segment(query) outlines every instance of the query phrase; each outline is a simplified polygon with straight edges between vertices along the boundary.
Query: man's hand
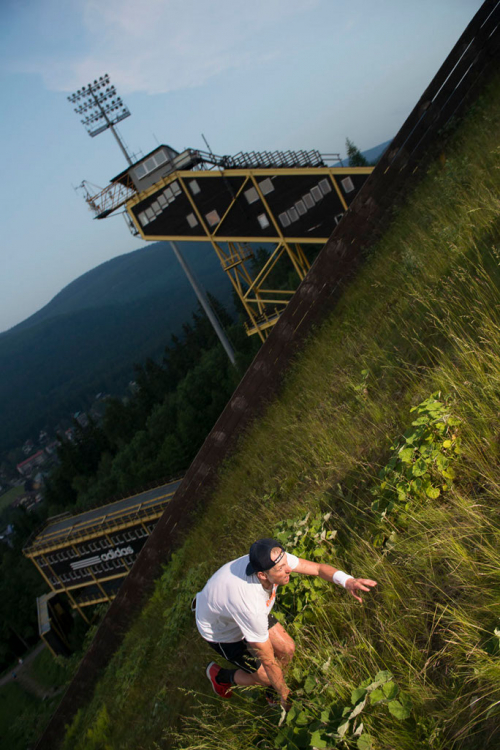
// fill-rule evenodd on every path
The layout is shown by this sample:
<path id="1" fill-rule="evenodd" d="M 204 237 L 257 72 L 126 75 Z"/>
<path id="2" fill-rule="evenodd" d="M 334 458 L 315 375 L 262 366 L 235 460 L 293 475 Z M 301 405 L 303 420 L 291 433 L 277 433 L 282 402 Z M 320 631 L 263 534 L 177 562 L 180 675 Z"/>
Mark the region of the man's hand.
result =
<path id="1" fill-rule="evenodd" d="M 346 582 L 345 587 L 352 595 L 356 600 L 362 603 L 362 597 L 356 594 L 360 591 L 368 592 L 372 588 L 377 585 L 377 582 L 369 579 L 355 578 L 351 578 Z"/>
<path id="2" fill-rule="evenodd" d="M 285 681 L 282 670 L 275 656 L 274 650 L 270 639 L 264 642 L 249 642 L 249 646 L 252 652 L 261 661 L 261 665 L 264 669 L 271 686 L 279 695 L 282 708 L 286 711 L 290 710 L 291 705 L 288 700 L 290 691 Z"/>
<path id="3" fill-rule="evenodd" d="M 290 691 L 288 687 L 286 685 L 285 687 L 282 691 L 280 696 L 280 700 L 282 708 L 287 712 L 290 710 L 291 706 L 291 702 L 289 698 Z"/>

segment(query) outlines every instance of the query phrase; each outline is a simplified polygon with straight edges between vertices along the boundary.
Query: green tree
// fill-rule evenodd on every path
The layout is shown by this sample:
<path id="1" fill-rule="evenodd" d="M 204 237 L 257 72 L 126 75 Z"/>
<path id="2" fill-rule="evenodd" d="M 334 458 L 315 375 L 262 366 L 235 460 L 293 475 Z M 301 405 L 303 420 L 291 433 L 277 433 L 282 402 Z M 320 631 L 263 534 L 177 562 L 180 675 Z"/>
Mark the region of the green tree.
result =
<path id="1" fill-rule="evenodd" d="M 11 539 L 12 548 L 0 542 L 0 672 L 29 645 L 35 643 L 38 635 L 37 626 L 36 597 L 46 591 L 47 586 L 32 562 L 22 555 L 22 548 L 29 536 L 42 520 L 39 508 L 28 514 L 23 507 L 6 509 L 1 515 L 0 524 L 11 524 L 14 528 L 14 533 Z"/>
<path id="2" fill-rule="evenodd" d="M 109 399 L 101 426 L 91 422 L 86 429 L 75 428 L 75 441 L 63 441 L 58 452 L 60 463 L 48 478 L 46 495 L 51 515 L 63 509 L 81 510 L 105 501 L 111 496 L 132 491 L 151 481 L 162 480 L 185 471 L 227 402 L 258 348 L 259 342 L 246 336 L 242 326 L 232 325 L 230 316 L 216 298 L 209 299 L 219 319 L 228 331 L 237 351 L 237 369 L 230 364 L 207 317 L 200 308 L 183 327 L 183 338 L 174 337 L 165 350 L 161 364 L 149 358 L 143 364 L 135 366 L 135 389 L 127 400 Z"/>
<path id="3" fill-rule="evenodd" d="M 346 146 L 347 154 L 349 161 L 349 166 L 354 167 L 359 167 L 368 166 L 368 162 L 364 156 L 361 153 L 358 147 L 348 138 L 346 138 Z"/>

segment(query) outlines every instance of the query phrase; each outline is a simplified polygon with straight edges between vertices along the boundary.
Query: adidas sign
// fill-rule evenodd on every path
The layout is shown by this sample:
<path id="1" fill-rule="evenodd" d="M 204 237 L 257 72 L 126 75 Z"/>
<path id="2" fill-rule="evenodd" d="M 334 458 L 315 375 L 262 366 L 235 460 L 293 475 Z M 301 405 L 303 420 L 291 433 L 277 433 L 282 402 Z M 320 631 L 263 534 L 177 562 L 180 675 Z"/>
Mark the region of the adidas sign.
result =
<path id="1" fill-rule="evenodd" d="M 131 546 L 127 546 L 129 547 L 119 548 L 115 549 L 101 555 L 100 558 L 102 562 L 129 555 L 134 554 L 134 551 Z"/>

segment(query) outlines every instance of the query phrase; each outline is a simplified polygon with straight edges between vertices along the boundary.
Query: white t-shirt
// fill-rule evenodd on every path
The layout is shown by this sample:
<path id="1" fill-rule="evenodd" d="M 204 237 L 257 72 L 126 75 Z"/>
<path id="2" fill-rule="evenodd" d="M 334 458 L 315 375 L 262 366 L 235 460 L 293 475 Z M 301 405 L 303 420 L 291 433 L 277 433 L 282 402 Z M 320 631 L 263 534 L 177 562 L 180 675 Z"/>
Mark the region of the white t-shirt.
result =
<path id="1" fill-rule="evenodd" d="M 249 562 L 249 554 L 223 565 L 209 580 L 196 598 L 196 623 L 199 631 L 204 639 L 211 642 L 232 643 L 245 639 L 250 642 L 265 642 L 268 638 L 268 615 L 273 607 L 276 596 L 277 584 L 270 593 L 264 589 L 256 574 L 246 575 L 246 568 Z M 287 561 L 292 570 L 296 568 L 299 562 L 299 558 L 287 552 Z"/>

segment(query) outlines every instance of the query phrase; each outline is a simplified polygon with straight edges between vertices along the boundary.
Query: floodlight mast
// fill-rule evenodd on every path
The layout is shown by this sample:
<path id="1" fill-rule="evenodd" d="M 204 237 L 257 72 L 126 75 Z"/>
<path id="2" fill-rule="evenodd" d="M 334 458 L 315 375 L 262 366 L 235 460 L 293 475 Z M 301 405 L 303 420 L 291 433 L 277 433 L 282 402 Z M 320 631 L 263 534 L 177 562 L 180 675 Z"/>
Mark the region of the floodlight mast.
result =
<path id="1" fill-rule="evenodd" d="M 129 165 L 132 166 L 133 162 L 117 132 L 114 127 L 117 123 L 129 116 L 131 113 L 116 92 L 115 86 L 110 84 L 109 74 L 105 74 L 77 91 L 68 97 L 68 101 L 74 104 L 83 102 L 73 110 L 80 115 L 90 112 L 81 122 L 86 128 L 90 136 L 94 137 L 107 129 L 111 130 L 119 146 Z"/>
<path id="2" fill-rule="evenodd" d="M 114 127 L 119 122 L 131 114 L 121 98 L 117 96 L 115 87 L 110 84 L 109 74 L 105 74 L 77 91 L 66 98 L 73 104 L 83 102 L 73 109 L 79 115 L 90 113 L 81 122 L 86 128 L 90 136 L 94 137 L 107 129 L 111 130 L 129 165 L 133 166 L 132 160 Z M 235 353 L 226 335 L 218 321 L 208 299 L 194 278 L 192 273 L 177 244 L 170 241 L 171 246 L 193 289 L 202 307 L 205 311 L 219 339 L 233 366 L 236 366 Z M 84 180 L 81 185 L 87 192 L 87 204 L 92 205 Z"/>

